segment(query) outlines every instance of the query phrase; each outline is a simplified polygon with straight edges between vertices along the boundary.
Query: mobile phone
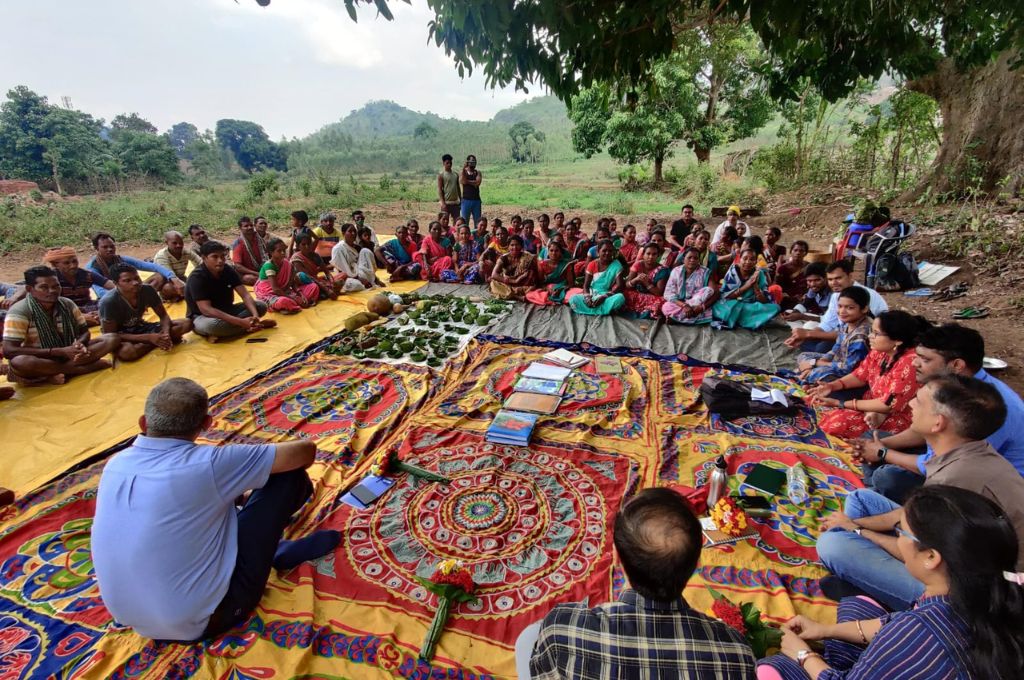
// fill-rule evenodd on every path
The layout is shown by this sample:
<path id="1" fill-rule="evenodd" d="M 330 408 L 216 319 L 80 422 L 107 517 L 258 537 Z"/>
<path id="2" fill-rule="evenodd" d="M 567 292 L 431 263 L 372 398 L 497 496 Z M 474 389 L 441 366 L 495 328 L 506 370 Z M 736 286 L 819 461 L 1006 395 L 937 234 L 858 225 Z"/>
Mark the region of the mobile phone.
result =
<path id="1" fill-rule="evenodd" d="M 372 503 L 378 498 L 380 494 L 373 491 L 365 486 L 361 483 L 351 489 L 350 493 L 359 501 L 365 505 L 368 505 Z"/>
<path id="2" fill-rule="evenodd" d="M 771 502 L 766 498 L 762 496 L 738 496 L 733 498 L 735 498 L 737 505 L 746 510 L 749 509 L 771 509 Z"/>
<path id="3" fill-rule="evenodd" d="M 262 337 L 256 337 L 254 338 L 247 338 L 245 343 L 264 343 L 268 341 L 268 338 Z"/>

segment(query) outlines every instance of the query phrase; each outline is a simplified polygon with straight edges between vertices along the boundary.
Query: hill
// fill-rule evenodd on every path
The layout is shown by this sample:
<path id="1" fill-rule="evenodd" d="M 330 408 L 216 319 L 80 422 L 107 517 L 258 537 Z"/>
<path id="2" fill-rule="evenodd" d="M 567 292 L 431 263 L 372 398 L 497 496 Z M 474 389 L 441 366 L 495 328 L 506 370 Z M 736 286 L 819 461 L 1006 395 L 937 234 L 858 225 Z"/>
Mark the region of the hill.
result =
<path id="1" fill-rule="evenodd" d="M 508 129 L 517 122 L 527 121 L 546 134 L 544 160 L 565 160 L 574 157 L 570 140 L 571 126 L 563 104 L 556 97 L 547 96 L 535 98 L 498 112 L 490 121 L 469 121 L 414 111 L 391 101 L 373 101 L 350 113 L 341 120 L 327 125 L 307 138 L 290 143 L 289 167 L 301 170 L 350 173 L 385 172 L 433 173 L 439 163 L 439 150 L 447 151 L 459 159 L 470 153 L 478 155 L 482 166 L 510 162 Z M 431 128 L 428 135 L 415 136 L 416 129 L 425 122 Z"/>

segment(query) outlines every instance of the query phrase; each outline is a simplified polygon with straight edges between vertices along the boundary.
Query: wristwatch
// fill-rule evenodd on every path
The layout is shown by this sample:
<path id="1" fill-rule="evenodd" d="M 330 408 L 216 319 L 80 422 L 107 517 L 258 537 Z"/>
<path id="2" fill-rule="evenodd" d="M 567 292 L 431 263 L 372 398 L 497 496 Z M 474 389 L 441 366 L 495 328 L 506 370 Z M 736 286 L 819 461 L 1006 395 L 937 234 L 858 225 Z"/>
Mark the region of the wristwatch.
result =
<path id="1" fill-rule="evenodd" d="M 806 660 L 812 657 L 817 657 L 821 658 L 821 655 L 809 649 L 805 649 L 797 652 L 797 661 L 801 668 L 805 667 Z"/>
<path id="2" fill-rule="evenodd" d="M 878 459 L 879 463 L 883 464 L 885 463 L 887 454 L 889 450 L 887 447 L 881 447 L 878 452 Z"/>

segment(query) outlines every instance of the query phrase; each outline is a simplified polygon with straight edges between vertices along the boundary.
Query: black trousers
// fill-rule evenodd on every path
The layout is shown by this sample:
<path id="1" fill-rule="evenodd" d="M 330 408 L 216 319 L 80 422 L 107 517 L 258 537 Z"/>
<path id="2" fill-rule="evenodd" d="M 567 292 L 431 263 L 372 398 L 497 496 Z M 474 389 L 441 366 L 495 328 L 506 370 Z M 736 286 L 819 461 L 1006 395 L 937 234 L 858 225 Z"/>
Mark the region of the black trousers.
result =
<path id="1" fill-rule="evenodd" d="M 228 590 L 211 617 L 201 639 L 217 637 L 247 618 L 259 603 L 270 575 L 277 547 L 292 516 L 312 494 L 313 487 L 305 469 L 270 475 L 267 485 L 254 491 L 238 514 L 238 548 L 236 562 Z"/>

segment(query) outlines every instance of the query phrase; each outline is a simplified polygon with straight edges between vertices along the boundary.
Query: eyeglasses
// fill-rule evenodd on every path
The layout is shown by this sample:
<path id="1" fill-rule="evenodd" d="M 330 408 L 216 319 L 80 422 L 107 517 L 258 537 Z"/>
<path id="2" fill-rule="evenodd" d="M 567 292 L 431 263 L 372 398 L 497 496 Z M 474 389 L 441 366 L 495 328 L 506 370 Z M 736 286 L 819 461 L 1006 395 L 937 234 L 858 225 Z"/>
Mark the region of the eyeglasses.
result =
<path id="1" fill-rule="evenodd" d="M 909 532 L 903 529 L 901 525 L 901 521 L 897 521 L 894 527 L 895 532 L 899 535 L 909 539 L 917 543 L 920 543 L 919 539 L 915 536 Z"/>

